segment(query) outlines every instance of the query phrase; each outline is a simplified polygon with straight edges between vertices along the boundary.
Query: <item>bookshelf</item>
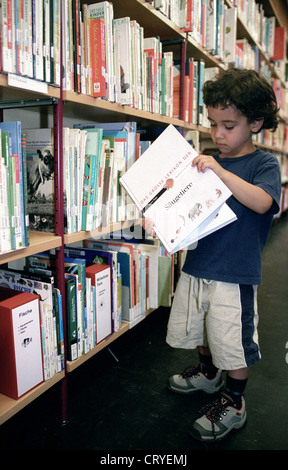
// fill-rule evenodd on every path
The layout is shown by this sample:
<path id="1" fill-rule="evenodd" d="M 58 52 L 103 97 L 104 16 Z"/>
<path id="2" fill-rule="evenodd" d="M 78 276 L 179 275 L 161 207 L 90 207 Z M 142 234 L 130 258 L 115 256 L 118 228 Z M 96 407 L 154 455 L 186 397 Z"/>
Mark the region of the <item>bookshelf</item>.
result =
<path id="1" fill-rule="evenodd" d="M 55 164 L 54 168 L 55 202 L 55 233 L 37 232 L 30 231 L 30 245 L 24 248 L 0 255 L 0 264 L 4 265 L 9 262 L 22 259 L 28 256 L 54 249 L 56 254 L 57 286 L 63 294 L 63 305 L 65 297 L 64 268 L 64 250 L 66 245 L 93 238 L 98 231 L 81 231 L 70 234 L 64 234 L 63 209 L 63 137 L 62 130 L 65 122 L 77 122 L 80 118 L 84 121 L 98 122 L 127 121 L 131 120 L 146 126 L 164 126 L 171 124 L 186 130 L 198 130 L 201 142 L 209 141 L 210 129 L 182 119 L 174 118 L 91 96 L 48 84 L 44 92 L 37 86 L 31 88 L 31 82 L 23 78 L 11 82 L 6 73 L 0 73 L 0 116 L 4 117 L 5 109 L 16 114 L 19 108 L 33 109 L 37 114 L 46 113 L 51 116 L 54 130 Z M 155 9 L 152 3 L 144 0 L 127 0 L 123 2 L 113 0 L 114 18 L 128 16 L 139 23 L 144 29 L 146 37 L 158 35 L 162 41 L 166 40 L 165 49 L 173 51 L 174 57 L 184 60 L 189 57 L 203 60 L 207 68 L 216 67 L 221 71 L 227 67 L 223 60 L 214 55 L 159 10 Z M 68 391 L 68 375 L 100 351 L 129 330 L 129 324 L 124 321 L 120 329 L 84 355 L 74 361 L 65 361 L 65 369 L 15 401 L 0 394 L 0 424 L 5 422 L 56 383 L 61 383 L 62 413 L 62 420 L 66 421 L 68 417 L 67 395 Z M 251 44 L 258 47 L 261 58 L 270 75 L 280 78 L 284 87 L 283 77 L 279 77 L 274 66 L 258 41 L 254 38 L 238 14 L 237 19 L 237 39 L 245 38 Z M 277 24 L 288 29 L 288 7 L 283 1 L 269 0 L 264 2 L 265 13 L 269 16 L 275 16 Z M 120 222 L 100 229 L 102 234 L 109 233 L 113 230 L 119 230 L 128 226 L 130 222 Z M 267 143 L 256 142 L 261 147 L 275 152 L 275 146 Z M 283 158 L 287 158 L 288 150 L 287 146 L 283 148 L 276 148 Z M 228 8 L 232 8 L 235 2 L 226 0 L 224 5 Z M 63 310 L 64 331 L 66 327 L 66 314 Z M 283 116 L 283 122 L 288 126 L 287 116 Z M 152 313 L 153 309 L 148 309 L 146 316 Z M 87 0 L 87 4 L 98 3 Z M 172 37 L 173 43 L 168 42 Z M 182 105 L 184 97 L 182 94 Z"/>

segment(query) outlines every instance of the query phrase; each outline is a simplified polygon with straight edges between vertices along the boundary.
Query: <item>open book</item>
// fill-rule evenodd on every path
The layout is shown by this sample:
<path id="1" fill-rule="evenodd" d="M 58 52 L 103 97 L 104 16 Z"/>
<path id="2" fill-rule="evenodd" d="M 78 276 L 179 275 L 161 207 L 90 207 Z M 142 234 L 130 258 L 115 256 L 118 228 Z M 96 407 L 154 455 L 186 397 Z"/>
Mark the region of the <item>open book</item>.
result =
<path id="1" fill-rule="evenodd" d="M 155 225 L 154 231 L 170 255 L 229 223 L 237 218 L 225 202 L 233 194 L 212 170 L 208 169 L 203 173 L 198 171 L 196 167 L 192 167 L 192 161 L 198 154 L 173 125 L 169 125 L 123 176 L 120 178 L 120 182 L 143 215 L 152 219 Z"/>

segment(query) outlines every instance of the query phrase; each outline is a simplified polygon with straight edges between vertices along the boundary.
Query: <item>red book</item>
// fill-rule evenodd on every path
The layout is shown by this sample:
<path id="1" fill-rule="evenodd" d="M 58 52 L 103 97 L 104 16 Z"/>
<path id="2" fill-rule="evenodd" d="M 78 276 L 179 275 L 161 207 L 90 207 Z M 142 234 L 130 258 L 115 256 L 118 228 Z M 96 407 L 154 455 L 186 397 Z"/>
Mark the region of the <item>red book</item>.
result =
<path id="1" fill-rule="evenodd" d="M 14 399 L 17 399 L 39 384 L 44 381 L 40 320 L 39 296 L 33 294 L 24 292 L 20 292 L 0 286 L 0 392 Z"/>
<path id="2" fill-rule="evenodd" d="M 286 47 L 287 35 L 285 27 L 275 27 L 274 40 L 274 54 L 271 58 L 272 61 L 283 60 L 287 59 L 286 58 Z"/>
<path id="3" fill-rule="evenodd" d="M 112 321 L 111 278 L 111 267 L 108 265 L 97 263 L 86 267 L 86 277 L 91 278 L 91 285 L 95 287 L 96 322 L 96 344 L 100 343 L 104 339 L 112 334 Z"/>
<path id="4" fill-rule="evenodd" d="M 105 57 L 105 26 L 103 17 L 96 19 L 89 19 L 90 52 L 89 56 L 90 60 L 91 71 L 92 79 L 92 97 L 105 97 L 106 95 L 105 67 L 106 62 Z"/>
<path id="5" fill-rule="evenodd" d="M 193 89 L 194 79 L 193 75 L 194 69 L 193 59 L 189 59 L 188 61 L 189 79 L 190 79 L 189 86 L 190 87 L 189 92 L 189 96 L 188 115 L 188 122 L 191 123 L 192 123 L 193 119 Z"/>
<path id="6" fill-rule="evenodd" d="M 186 10 L 185 25 L 183 29 L 185 32 L 189 32 L 192 31 L 192 0 L 187 0 L 186 3 Z"/>

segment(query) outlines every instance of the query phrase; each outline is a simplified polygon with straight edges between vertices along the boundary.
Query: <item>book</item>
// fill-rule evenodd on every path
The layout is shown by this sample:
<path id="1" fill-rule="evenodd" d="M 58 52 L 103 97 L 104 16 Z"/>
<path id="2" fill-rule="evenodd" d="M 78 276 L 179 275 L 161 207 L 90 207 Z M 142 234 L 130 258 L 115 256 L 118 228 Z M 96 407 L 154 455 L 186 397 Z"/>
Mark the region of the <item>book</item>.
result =
<path id="1" fill-rule="evenodd" d="M 89 36 L 90 52 L 91 74 L 91 88 L 93 97 L 106 97 L 106 91 L 105 68 L 106 61 L 105 40 L 105 26 L 104 21 L 101 17 L 96 19 L 91 18 L 88 20 L 89 26 L 89 30 L 90 38 Z"/>
<path id="2" fill-rule="evenodd" d="M 270 57 L 271 61 L 286 60 L 286 54 L 287 32 L 285 27 L 282 27 L 278 26 L 280 27 L 275 27 L 274 36 L 274 52 L 271 58 Z"/>
<path id="3" fill-rule="evenodd" d="M 28 202 L 27 210 L 29 214 L 29 226 L 30 230 L 53 232 L 55 231 L 55 218 L 54 195 L 54 152 L 53 129 L 47 128 L 41 129 L 25 129 L 26 139 L 27 182 Z"/>
<path id="4" fill-rule="evenodd" d="M 97 263 L 86 267 L 86 277 L 91 279 L 91 283 L 95 288 L 96 321 L 96 345 L 112 334 L 112 316 L 111 293 L 111 274 L 110 267 L 111 266 Z"/>
<path id="5" fill-rule="evenodd" d="M 132 105 L 132 75 L 131 52 L 131 38 L 130 17 L 125 17 L 123 18 L 113 19 L 113 33 L 115 42 L 117 41 L 122 46 L 117 50 L 118 56 L 118 62 L 120 65 L 120 103 L 124 105 Z"/>
<path id="6" fill-rule="evenodd" d="M 44 381 L 42 352 L 41 345 L 40 320 L 39 301 L 38 295 L 16 291 L 5 287 L 0 287 L 0 320 L 1 324 L 0 335 L 0 392 L 14 399 L 18 399 L 23 395 L 36 386 Z"/>
<path id="7" fill-rule="evenodd" d="M 67 339 L 67 360 L 72 361 L 78 358 L 78 347 L 77 318 L 76 295 L 76 281 L 70 277 L 69 278 L 65 276 L 65 284 L 67 319 L 66 325 Z"/>
<path id="8" fill-rule="evenodd" d="M 211 221 L 224 203 L 231 196 L 231 192 L 212 170 L 208 169 L 203 173 L 198 171 L 196 167 L 192 167 L 192 162 L 197 153 L 173 125 L 169 125 L 125 174 L 121 177 L 120 182 L 128 193 L 144 216 L 150 218 L 154 221 L 156 234 L 169 254 L 176 252 L 179 245 L 183 246 L 184 239 L 187 247 L 190 243 L 190 237 L 194 240 L 201 230 L 201 223 L 207 223 L 207 217 Z"/>
<path id="9" fill-rule="evenodd" d="M 25 217 L 26 211 L 26 206 L 24 192 L 24 182 L 23 161 L 22 152 L 21 129 L 21 121 L 12 121 L 10 122 L 4 122 L 0 123 L 0 129 L 5 132 L 5 131 L 10 133 L 12 157 L 13 176 L 13 186 L 14 194 L 13 198 L 14 202 L 15 237 L 15 249 L 27 246 L 26 235 L 26 221 Z"/>
<path id="10" fill-rule="evenodd" d="M 225 22 L 224 51 L 224 59 L 225 63 L 235 63 L 236 36 L 237 26 L 237 8 L 230 8 L 226 10 L 225 18 Z"/>
<path id="11" fill-rule="evenodd" d="M 76 282 L 77 288 L 77 297 L 76 301 L 77 311 L 78 337 L 78 356 L 85 354 L 89 351 L 88 346 L 88 330 L 87 321 L 86 298 L 86 263 L 84 259 L 64 256 L 64 263 L 66 278 L 70 275 L 72 275 Z"/>
<path id="12" fill-rule="evenodd" d="M 114 65 L 113 42 L 113 36 L 112 38 L 113 30 L 113 24 L 112 24 L 114 15 L 112 2 L 104 1 L 96 3 L 87 4 L 87 16 L 88 20 L 94 18 L 92 19 L 97 19 L 101 18 L 104 23 L 104 32 L 102 29 L 104 43 L 101 43 L 104 48 L 105 59 L 105 63 L 103 63 L 102 73 L 104 77 L 106 91 L 104 96 L 110 101 L 114 101 Z M 91 41 L 90 44 L 91 47 Z"/>

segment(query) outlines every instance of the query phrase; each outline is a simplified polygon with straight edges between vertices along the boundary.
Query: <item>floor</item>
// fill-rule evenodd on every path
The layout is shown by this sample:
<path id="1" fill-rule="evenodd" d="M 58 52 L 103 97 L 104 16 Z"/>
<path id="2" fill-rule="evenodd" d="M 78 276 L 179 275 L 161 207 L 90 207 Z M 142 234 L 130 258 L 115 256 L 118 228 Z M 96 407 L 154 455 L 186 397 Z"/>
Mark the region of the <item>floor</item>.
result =
<path id="1" fill-rule="evenodd" d="M 64 426 L 61 420 L 60 386 L 56 386 L 0 427 L 0 450 L 7 450 L 100 450 L 106 457 L 110 451 L 126 451 L 141 451 L 186 452 L 197 450 L 288 450 L 288 308 L 288 217 L 284 217 L 279 223 L 274 223 L 263 256 L 263 285 L 259 290 L 259 305 L 260 319 L 259 330 L 262 360 L 251 370 L 246 392 L 248 418 L 246 427 L 217 444 L 203 444 L 193 440 L 188 432 L 192 423 L 198 416 L 198 411 L 210 399 L 199 393 L 195 396 L 181 396 L 169 391 L 166 385 L 168 377 L 197 362 L 197 354 L 193 352 L 172 349 L 164 342 L 169 309 L 162 308 L 152 314 L 144 321 L 97 355 L 80 368 L 69 375 L 69 420 Z"/>

